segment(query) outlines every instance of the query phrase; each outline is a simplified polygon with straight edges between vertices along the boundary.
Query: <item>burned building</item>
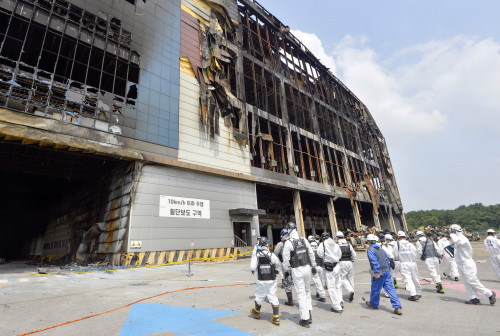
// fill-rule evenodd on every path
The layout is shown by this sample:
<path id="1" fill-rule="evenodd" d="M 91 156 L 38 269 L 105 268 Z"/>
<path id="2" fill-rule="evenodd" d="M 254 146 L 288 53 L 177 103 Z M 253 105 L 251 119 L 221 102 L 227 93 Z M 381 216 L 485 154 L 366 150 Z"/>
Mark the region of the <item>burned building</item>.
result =
<path id="1" fill-rule="evenodd" d="M 287 221 L 295 221 L 302 234 L 318 234 L 324 231 L 376 229 L 407 230 L 403 210 L 385 140 L 366 106 L 290 32 L 289 28 L 255 1 L 247 0 L 68 0 L 1 0 L 0 5 L 0 174 L 4 193 L 0 197 L 0 216 L 3 241 L 0 257 L 34 256 L 82 261 L 100 259 L 115 264 L 150 264 L 196 257 L 224 256 L 235 252 L 238 247 L 252 245 L 260 234 L 276 242 L 280 230 Z"/>

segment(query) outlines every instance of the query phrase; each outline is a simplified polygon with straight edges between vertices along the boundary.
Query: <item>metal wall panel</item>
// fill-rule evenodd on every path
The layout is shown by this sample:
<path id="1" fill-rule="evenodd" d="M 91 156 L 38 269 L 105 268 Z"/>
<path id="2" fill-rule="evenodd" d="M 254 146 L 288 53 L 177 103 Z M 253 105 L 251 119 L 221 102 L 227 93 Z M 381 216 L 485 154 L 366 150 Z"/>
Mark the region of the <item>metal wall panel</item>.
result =
<path id="1" fill-rule="evenodd" d="M 129 236 L 129 241 L 141 241 L 141 250 L 131 249 L 129 244 L 129 252 L 137 252 L 186 249 L 193 248 L 200 249 L 207 248 L 232 247 L 234 233 L 231 219 L 228 211 L 233 208 L 257 208 L 257 201 L 254 183 L 187 171 L 169 167 L 149 165 L 144 165 L 138 180 L 137 191 L 132 207 Z M 159 217 L 159 209 L 160 195 L 210 200 L 210 219 Z M 258 228 L 258 222 L 257 217 L 247 217 L 248 222 L 252 222 L 252 227 Z M 195 247 L 189 246 L 193 239 Z"/>

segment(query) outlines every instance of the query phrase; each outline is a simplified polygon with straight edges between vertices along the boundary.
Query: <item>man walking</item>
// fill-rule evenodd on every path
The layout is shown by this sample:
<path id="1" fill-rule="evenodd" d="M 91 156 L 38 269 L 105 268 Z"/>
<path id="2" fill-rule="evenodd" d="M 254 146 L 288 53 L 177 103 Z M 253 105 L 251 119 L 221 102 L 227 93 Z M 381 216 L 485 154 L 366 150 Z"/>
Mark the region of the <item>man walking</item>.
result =
<path id="1" fill-rule="evenodd" d="M 446 238 L 442 232 L 437 232 L 438 240 L 437 244 L 439 249 L 443 251 L 443 255 L 442 259 L 443 263 L 443 275 L 449 277 L 455 281 L 459 281 L 459 277 L 458 268 L 455 259 L 450 253 L 447 248 L 450 244 L 449 240 Z"/>
<path id="2" fill-rule="evenodd" d="M 416 250 L 415 246 L 406 240 L 406 235 L 403 231 L 399 231 L 398 234 L 399 241 L 393 248 L 394 259 L 400 262 L 400 271 L 406 284 L 406 289 L 410 294 L 409 301 L 417 301 L 421 296 L 422 287 L 419 282 L 418 275 L 418 270 L 416 262 Z"/>
<path id="3" fill-rule="evenodd" d="M 250 312 L 256 319 L 260 319 L 260 313 L 263 301 L 267 297 L 272 306 L 273 314 L 272 323 L 278 326 L 280 325 L 279 312 L 279 302 L 276 293 L 277 286 L 276 273 L 280 266 L 279 259 L 272 253 L 268 249 L 268 241 L 266 237 L 260 237 L 257 245 L 256 252 L 252 254 L 251 263 L 251 269 L 253 273 L 257 270 L 257 279 L 255 291 L 255 308 L 252 308 Z"/>
<path id="4" fill-rule="evenodd" d="M 371 266 L 371 272 L 372 277 L 370 301 L 365 301 L 367 306 L 371 308 L 378 309 L 381 289 L 384 288 L 385 292 L 390 296 L 391 303 L 394 309 L 394 314 L 402 315 L 402 307 L 399 300 L 393 283 L 389 265 L 390 263 L 386 253 L 377 243 L 377 236 L 370 234 L 366 237 L 370 244 L 370 246 L 367 252 L 369 261 Z"/>
<path id="5" fill-rule="evenodd" d="M 280 276 L 281 276 L 287 298 L 285 305 L 290 306 L 294 306 L 293 299 L 292 288 L 293 282 L 291 274 L 289 272 L 285 277 L 285 273 L 282 263 L 280 268 L 279 267 Z M 282 229 L 280 234 L 281 240 L 275 247 L 274 254 L 279 258 L 280 262 L 283 263 L 283 248 L 284 244 L 289 238 L 288 230 L 286 229 Z"/>
<path id="6" fill-rule="evenodd" d="M 484 287 L 479 280 L 477 276 L 477 268 L 473 258 L 473 251 L 469 240 L 463 235 L 462 228 L 457 224 L 452 224 L 450 227 L 450 241 L 451 245 L 454 249 L 454 254 L 458 268 L 464 283 L 465 288 L 470 299 L 464 303 L 469 304 L 480 304 L 480 300 L 478 298 L 477 291 L 489 298 L 489 304 L 494 305 L 496 301 L 496 293 Z"/>
<path id="7" fill-rule="evenodd" d="M 319 246 L 317 252 L 318 256 L 323 260 L 323 264 L 326 277 L 326 282 L 328 290 L 332 303 L 331 311 L 340 314 L 344 311 L 341 305 L 340 286 L 340 268 L 339 264 L 342 254 L 341 250 L 338 244 L 331 238 L 329 234 L 325 232 L 322 235 L 322 242 Z"/>
<path id="8" fill-rule="evenodd" d="M 388 256 L 391 263 L 391 271 L 393 282 L 395 288 L 399 288 L 398 287 L 396 276 L 400 271 L 400 262 L 395 260 L 394 261 L 394 256 L 393 252 L 394 246 L 398 244 L 397 243 L 391 234 L 385 234 L 384 239 L 386 244 L 382 246 L 386 252 Z"/>
<path id="9" fill-rule="evenodd" d="M 439 293 L 444 294 L 444 290 L 442 286 L 440 274 L 440 268 L 439 266 L 440 262 L 439 258 L 442 252 L 438 251 L 438 248 L 434 241 L 425 237 L 424 233 L 420 230 L 415 233 L 418 239 L 416 244 L 416 248 L 421 260 L 423 260 L 433 281 L 435 282 L 436 286 L 436 291 Z"/>
<path id="10" fill-rule="evenodd" d="M 312 321 L 311 313 L 312 309 L 311 295 L 310 291 L 311 273 L 316 274 L 316 265 L 314 253 L 307 239 L 300 237 L 297 232 L 295 223 L 291 222 L 287 224 L 290 239 L 284 243 L 283 258 L 283 266 L 286 278 L 291 271 L 299 305 L 300 317 L 299 325 L 308 328 Z"/>
<path id="11" fill-rule="evenodd" d="M 356 258 L 356 253 L 354 249 L 350 243 L 344 238 L 344 233 L 340 231 L 336 233 L 337 241 L 342 253 L 339 263 L 340 283 L 341 281 L 340 294 L 341 299 L 342 297 L 342 288 L 348 293 L 349 297 L 349 302 L 352 302 L 354 297 L 354 283 L 353 274 L 354 276 L 353 263 L 355 256 Z"/>
<path id="12" fill-rule="evenodd" d="M 484 242 L 490 254 L 490 260 L 493 267 L 496 273 L 498 278 L 500 279 L 500 241 L 496 236 L 496 232 L 492 229 L 488 229 L 487 232 L 488 236 L 485 240 Z"/>
<path id="13" fill-rule="evenodd" d="M 322 278 L 322 259 L 318 257 L 317 252 L 318 244 L 315 239 L 312 235 L 308 237 L 308 240 L 313 251 L 315 255 L 316 263 L 316 267 L 317 273 L 312 276 L 316 289 L 316 296 L 320 302 L 326 302 L 326 294 L 323 283 Z"/>

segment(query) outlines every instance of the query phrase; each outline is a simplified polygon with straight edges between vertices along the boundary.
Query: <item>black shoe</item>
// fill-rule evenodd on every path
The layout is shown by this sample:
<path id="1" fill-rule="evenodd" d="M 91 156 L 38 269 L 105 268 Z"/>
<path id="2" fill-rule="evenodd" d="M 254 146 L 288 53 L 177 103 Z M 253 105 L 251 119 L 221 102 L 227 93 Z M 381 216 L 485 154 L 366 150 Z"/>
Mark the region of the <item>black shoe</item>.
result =
<path id="1" fill-rule="evenodd" d="M 417 295 L 415 295 L 408 297 L 408 300 L 411 301 L 418 301 L 418 299 L 419 299 Z"/>
<path id="2" fill-rule="evenodd" d="M 316 298 L 319 298 L 320 297 L 319 293 L 316 293 Z"/>
<path id="3" fill-rule="evenodd" d="M 310 320 L 300 320 L 299 323 L 299 325 L 303 327 L 310 328 L 309 321 Z"/>
<path id="4" fill-rule="evenodd" d="M 337 314 L 342 314 L 343 310 L 337 310 L 332 307 L 330 310 L 332 311 L 330 312 L 339 313 Z"/>
<path id="5" fill-rule="evenodd" d="M 326 298 L 319 298 L 318 301 L 321 302 L 326 302 Z"/>
<path id="6" fill-rule="evenodd" d="M 477 298 L 475 298 L 468 301 L 465 301 L 465 304 L 471 304 L 476 305 L 481 304 L 479 299 Z"/>
<path id="7" fill-rule="evenodd" d="M 456 277 L 455 276 L 454 281 L 459 281 L 459 279 L 460 278 Z"/>
<path id="8" fill-rule="evenodd" d="M 343 309 L 344 307 L 344 303 L 342 300 L 340 304 Z"/>
<path id="9" fill-rule="evenodd" d="M 419 300 L 422 296 L 423 295 L 416 295 Z"/>
<path id="10" fill-rule="evenodd" d="M 292 292 L 288 292 L 286 293 L 288 301 L 284 303 L 286 304 L 284 305 L 290 306 L 294 306 L 293 299 L 293 297 Z"/>
<path id="11" fill-rule="evenodd" d="M 496 293 L 492 291 L 492 295 L 489 298 L 490 305 L 494 305 L 496 302 Z"/>
<path id="12" fill-rule="evenodd" d="M 310 312 L 310 317 L 308 321 L 310 325 L 311 323 L 312 325 L 312 312 L 310 309 L 309 314 Z"/>
<path id="13" fill-rule="evenodd" d="M 447 276 L 445 272 L 443 272 L 443 275 L 446 277 Z"/>
<path id="14" fill-rule="evenodd" d="M 354 292 L 351 292 L 349 295 L 349 302 L 352 302 L 354 297 Z"/>

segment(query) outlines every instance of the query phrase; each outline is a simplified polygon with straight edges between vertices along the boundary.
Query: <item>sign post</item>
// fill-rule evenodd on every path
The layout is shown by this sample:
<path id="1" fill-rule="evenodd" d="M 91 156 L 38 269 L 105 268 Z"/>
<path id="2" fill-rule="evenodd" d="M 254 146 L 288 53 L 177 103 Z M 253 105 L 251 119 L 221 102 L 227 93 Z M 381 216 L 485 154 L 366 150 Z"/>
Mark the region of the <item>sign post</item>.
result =
<path id="1" fill-rule="evenodd" d="M 192 276 L 191 271 L 191 256 L 188 261 L 188 277 L 191 276 Z M 194 240 L 191 240 L 190 243 L 190 248 L 191 250 L 194 246 Z"/>

